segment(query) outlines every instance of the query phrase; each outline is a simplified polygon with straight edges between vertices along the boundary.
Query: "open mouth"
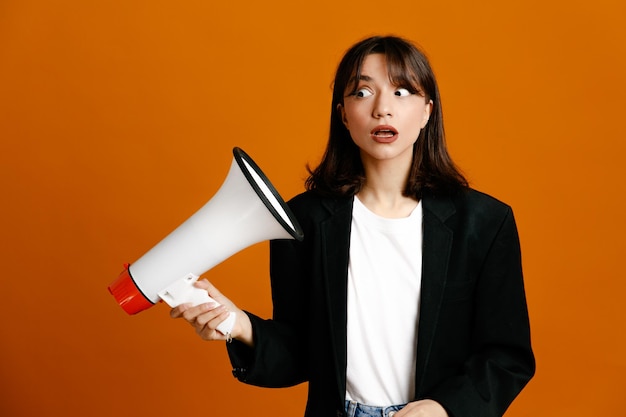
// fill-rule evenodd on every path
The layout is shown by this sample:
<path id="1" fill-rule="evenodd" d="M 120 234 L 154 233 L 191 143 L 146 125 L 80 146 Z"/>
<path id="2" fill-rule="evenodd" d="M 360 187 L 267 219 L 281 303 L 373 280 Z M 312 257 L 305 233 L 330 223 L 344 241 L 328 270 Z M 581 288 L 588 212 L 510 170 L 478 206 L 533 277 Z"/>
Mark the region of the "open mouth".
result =
<path id="1" fill-rule="evenodd" d="M 374 131 L 374 135 L 378 137 L 391 137 L 395 135 L 395 134 L 393 131 L 389 130 L 379 130 L 375 132 Z"/>
<path id="2" fill-rule="evenodd" d="M 398 131 L 391 126 L 378 126 L 371 131 L 371 135 L 377 140 L 381 141 L 385 141 L 390 140 L 394 138 L 398 135 Z"/>

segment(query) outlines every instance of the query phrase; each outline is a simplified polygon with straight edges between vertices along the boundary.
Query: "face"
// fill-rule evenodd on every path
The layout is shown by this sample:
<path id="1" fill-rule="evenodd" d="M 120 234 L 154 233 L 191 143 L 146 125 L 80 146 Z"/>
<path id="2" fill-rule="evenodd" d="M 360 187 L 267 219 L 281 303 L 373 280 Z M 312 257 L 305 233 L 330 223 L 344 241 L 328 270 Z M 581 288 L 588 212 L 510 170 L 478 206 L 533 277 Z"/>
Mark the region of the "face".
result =
<path id="1" fill-rule="evenodd" d="M 338 105 L 344 124 L 349 131 L 353 141 L 360 148 L 363 164 L 378 161 L 404 161 L 410 165 L 412 158 L 412 150 L 421 130 L 427 124 L 432 108 L 432 101 L 427 101 L 420 91 L 410 91 L 411 87 L 406 88 L 392 84 L 388 74 L 386 60 L 384 54 L 370 54 L 364 60 L 360 77 L 355 92 L 346 90 L 343 105 Z"/>

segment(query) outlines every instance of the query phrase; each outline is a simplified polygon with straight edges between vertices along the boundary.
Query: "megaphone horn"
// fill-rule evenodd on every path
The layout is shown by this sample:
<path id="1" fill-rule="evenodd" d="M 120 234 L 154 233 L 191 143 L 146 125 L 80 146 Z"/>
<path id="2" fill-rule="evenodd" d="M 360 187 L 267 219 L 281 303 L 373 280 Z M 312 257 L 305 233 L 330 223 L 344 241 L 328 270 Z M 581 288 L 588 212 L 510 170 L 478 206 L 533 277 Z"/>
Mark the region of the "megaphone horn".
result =
<path id="1" fill-rule="evenodd" d="M 236 147 L 232 150 L 234 156 L 228 175 L 217 193 L 198 211 L 132 264 L 126 264 L 124 270 L 108 289 L 122 308 L 129 314 L 136 314 L 162 300 L 172 307 L 188 302 L 195 305 L 212 300 L 205 291 L 194 287 L 193 283 L 201 275 L 224 260 L 243 249 L 261 241 L 277 239 L 303 239 L 303 232 L 294 215 L 260 168 L 242 149 Z M 230 333 L 235 318 L 232 312 L 231 319 L 218 328 L 224 334 Z"/>

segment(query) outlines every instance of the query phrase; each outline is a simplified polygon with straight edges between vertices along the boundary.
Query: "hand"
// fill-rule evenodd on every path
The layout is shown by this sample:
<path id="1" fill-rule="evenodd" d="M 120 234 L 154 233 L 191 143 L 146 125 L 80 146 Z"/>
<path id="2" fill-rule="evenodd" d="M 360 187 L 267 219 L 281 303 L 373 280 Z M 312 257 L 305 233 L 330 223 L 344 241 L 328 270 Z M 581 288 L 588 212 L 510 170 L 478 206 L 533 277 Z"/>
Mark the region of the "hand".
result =
<path id="1" fill-rule="evenodd" d="M 404 408 L 394 414 L 394 417 L 449 417 L 444 408 L 436 401 L 427 399 L 408 403 Z"/>
<path id="2" fill-rule="evenodd" d="M 239 309 L 227 298 L 218 291 L 211 283 L 206 280 L 202 280 L 194 283 L 195 287 L 203 289 L 207 291 L 210 297 L 216 301 L 193 306 L 187 303 L 174 308 L 170 312 L 171 318 L 182 318 L 192 325 L 198 334 L 202 339 L 207 341 L 222 340 L 227 340 L 227 336 L 216 330 L 218 325 L 228 318 L 230 312 L 234 312 L 236 317 L 235 322 L 230 336 L 234 339 L 238 339 L 252 347 L 253 342 L 251 324 L 247 315 Z"/>

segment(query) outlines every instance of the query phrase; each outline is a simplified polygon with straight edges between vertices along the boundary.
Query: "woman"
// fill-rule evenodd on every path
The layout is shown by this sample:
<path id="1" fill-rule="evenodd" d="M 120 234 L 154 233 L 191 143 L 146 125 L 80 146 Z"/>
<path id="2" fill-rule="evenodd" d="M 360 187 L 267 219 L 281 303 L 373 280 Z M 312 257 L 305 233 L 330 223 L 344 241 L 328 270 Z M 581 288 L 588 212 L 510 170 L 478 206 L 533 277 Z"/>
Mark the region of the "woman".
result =
<path id="1" fill-rule="evenodd" d="M 246 383 L 269 387 L 291 386 L 308 380 L 309 390 L 305 416 L 326 417 L 336 416 L 453 417 L 501 416 L 535 371 L 521 266 L 520 246 L 513 214 L 509 206 L 470 188 L 450 158 L 445 145 L 440 97 L 435 77 L 425 56 L 409 42 L 397 37 L 371 37 L 356 44 L 344 55 L 335 76 L 329 141 L 322 161 L 306 181 L 307 191 L 288 202 L 304 231 L 305 241 L 272 241 L 270 266 L 274 311 L 272 320 L 264 320 L 248 312 L 243 312 L 206 281 L 197 284 L 223 305 L 181 306 L 172 311 L 172 317 L 186 319 L 205 340 L 226 340 L 215 328 L 233 310 L 238 317 L 227 345 L 236 378 Z"/>

